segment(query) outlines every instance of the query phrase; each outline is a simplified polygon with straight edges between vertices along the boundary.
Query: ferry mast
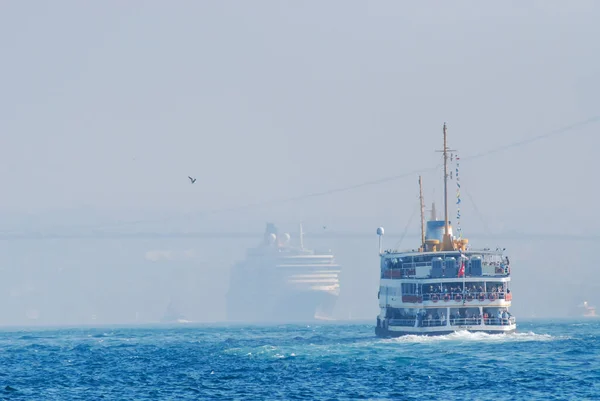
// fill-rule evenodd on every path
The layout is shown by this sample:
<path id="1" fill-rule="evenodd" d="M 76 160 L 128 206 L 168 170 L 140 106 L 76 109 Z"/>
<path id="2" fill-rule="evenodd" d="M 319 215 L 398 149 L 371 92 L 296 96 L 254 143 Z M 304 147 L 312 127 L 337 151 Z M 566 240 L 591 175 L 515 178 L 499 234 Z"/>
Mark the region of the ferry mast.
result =
<path id="1" fill-rule="evenodd" d="M 443 150 L 440 152 L 443 152 L 444 168 L 444 220 L 445 218 L 444 234 L 441 249 L 443 251 L 450 251 L 455 249 L 453 240 L 449 230 L 448 207 L 447 183 L 448 179 L 448 151 L 453 151 L 448 148 L 447 143 L 447 130 L 446 123 L 444 123 L 443 128 Z"/>
<path id="2" fill-rule="evenodd" d="M 421 231 L 421 250 L 422 252 L 425 248 L 425 219 L 424 214 L 425 210 L 423 194 L 422 185 L 422 178 L 423 177 L 419 176 L 420 203 Z"/>

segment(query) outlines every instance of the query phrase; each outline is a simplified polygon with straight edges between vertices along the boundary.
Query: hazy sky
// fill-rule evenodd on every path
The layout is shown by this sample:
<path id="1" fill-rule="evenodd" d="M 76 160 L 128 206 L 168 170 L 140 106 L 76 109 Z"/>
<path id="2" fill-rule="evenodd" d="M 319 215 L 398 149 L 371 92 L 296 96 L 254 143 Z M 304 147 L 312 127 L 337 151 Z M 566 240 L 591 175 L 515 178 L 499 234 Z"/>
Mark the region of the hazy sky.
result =
<path id="1" fill-rule="evenodd" d="M 434 166 L 439 162 L 442 123 L 448 122 L 450 146 L 465 157 L 529 138 L 600 115 L 600 46 L 600 4 L 593 1 L 547 1 L 471 2 L 329 1 L 325 2 L 251 1 L 40 2 L 0 1 L 0 134 L 1 211 L 5 230 L 34 230 L 48 221 L 65 226 L 178 216 L 319 192 Z M 600 143 L 600 122 L 461 164 L 464 233 L 485 231 L 467 193 L 471 196 L 490 231 L 595 233 L 599 224 L 594 202 L 598 198 L 596 156 Z M 309 199 L 211 216 L 162 220 L 154 229 L 166 229 L 262 231 L 265 221 L 304 222 L 316 228 L 323 224 L 342 230 L 373 232 L 381 224 L 390 232 L 401 232 L 417 206 L 417 174 L 397 181 Z M 441 172 L 424 174 L 427 203 L 441 198 Z M 188 183 L 188 174 L 199 178 L 195 186 Z"/>
<path id="2" fill-rule="evenodd" d="M 437 164 L 442 122 L 449 123 L 450 144 L 464 156 L 537 135 L 599 114 L 598 9 L 594 1 L 565 2 L 510 2 L 493 6 L 468 1 L 429 5 L 389 1 L 271 2 L 100 2 L 66 1 L 36 4 L 13 1 L 0 4 L 0 39 L 2 48 L 0 117 L 3 196 L 3 211 L 35 212 L 87 207 L 103 211 L 198 211 L 293 196 L 354 184 Z M 553 213 L 558 220 L 595 196 L 593 169 L 586 169 L 599 142 L 596 125 L 462 166 L 463 183 L 487 214 L 504 220 L 514 214 L 536 218 Z M 390 184 L 278 207 L 277 211 L 326 217 L 407 218 L 412 193 L 416 193 L 416 179 L 410 178 Z M 199 177 L 197 185 L 188 185 L 187 174 Z M 574 217 L 587 215 L 587 210 L 572 211 Z M 434 186 L 427 176 L 425 186 Z M 535 181 L 536 191 L 527 191 Z"/>

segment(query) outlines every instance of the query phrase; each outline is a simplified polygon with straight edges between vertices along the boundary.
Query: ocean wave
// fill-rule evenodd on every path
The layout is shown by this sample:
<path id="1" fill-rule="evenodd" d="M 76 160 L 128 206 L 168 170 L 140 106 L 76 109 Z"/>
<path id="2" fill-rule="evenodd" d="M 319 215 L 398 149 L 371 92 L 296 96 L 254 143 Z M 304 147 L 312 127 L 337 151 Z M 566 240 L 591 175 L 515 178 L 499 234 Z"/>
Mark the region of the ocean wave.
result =
<path id="1" fill-rule="evenodd" d="M 437 337 L 408 336 L 392 339 L 381 339 L 375 336 L 373 327 L 361 325 L 331 325 L 307 329 L 306 326 L 217 328 L 212 327 L 140 329 L 94 329 L 17 332 L 0 332 L 0 355 L 6 376 L 0 375 L 1 385 L 17 389 L 15 394 L 24 399 L 164 399 L 313 399 L 319 401 L 334 399 L 443 399 L 447 400 L 508 398 L 517 400 L 558 399 L 567 394 L 574 399 L 594 399 L 600 395 L 600 341 L 594 327 L 535 323 L 515 334 L 494 334 L 459 332 Z"/>

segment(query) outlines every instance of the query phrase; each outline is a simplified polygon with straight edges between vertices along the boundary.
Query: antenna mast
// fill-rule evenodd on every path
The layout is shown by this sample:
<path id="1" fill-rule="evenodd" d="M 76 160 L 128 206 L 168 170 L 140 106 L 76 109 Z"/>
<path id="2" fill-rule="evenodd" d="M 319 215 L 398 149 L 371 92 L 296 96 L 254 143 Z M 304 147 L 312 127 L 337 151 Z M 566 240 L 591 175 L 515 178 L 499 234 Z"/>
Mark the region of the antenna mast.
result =
<path id="1" fill-rule="evenodd" d="M 425 241 L 425 216 L 424 218 L 425 208 L 423 195 L 422 184 L 422 178 L 420 175 L 419 178 L 420 202 L 421 224 L 421 249 L 424 249 Z"/>
<path id="2" fill-rule="evenodd" d="M 454 250 L 454 245 L 449 231 L 448 210 L 447 188 L 448 174 L 448 151 L 451 151 L 447 146 L 447 130 L 446 123 L 444 123 L 443 128 L 443 145 L 444 147 L 442 151 L 443 152 L 444 166 L 444 218 L 445 222 L 444 235 L 442 245 L 442 250 Z"/>
<path id="3" fill-rule="evenodd" d="M 443 128 L 443 148 L 444 170 L 444 206 L 445 212 L 444 210 L 445 228 L 444 235 L 448 237 L 449 233 L 448 208 L 447 191 L 447 181 L 448 177 L 447 166 L 447 160 L 448 156 L 447 151 L 448 150 L 447 145 L 447 138 L 446 123 L 444 123 Z"/>

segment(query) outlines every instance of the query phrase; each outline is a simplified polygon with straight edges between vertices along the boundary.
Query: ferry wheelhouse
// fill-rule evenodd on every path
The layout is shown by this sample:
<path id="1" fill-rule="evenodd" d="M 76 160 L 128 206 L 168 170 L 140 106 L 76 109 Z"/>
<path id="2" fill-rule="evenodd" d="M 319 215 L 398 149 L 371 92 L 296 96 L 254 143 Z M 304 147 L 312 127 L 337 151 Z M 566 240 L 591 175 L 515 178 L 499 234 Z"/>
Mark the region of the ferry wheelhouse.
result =
<path id="1" fill-rule="evenodd" d="M 380 240 L 380 288 L 378 293 L 380 312 L 377 318 L 375 334 L 381 337 L 393 337 L 405 335 L 441 335 L 464 330 L 472 332 L 499 333 L 516 332 L 516 321 L 509 311 L 512 299 L 510 284 L 510 262 L 503 249 L 471 249 L 466 238 L 462 237 L 458 219 L 458 237 L 453 235 L 453 230 L 448 217 L 447 189 L 449 176 L 448 171 L 449 150 L 447 146 L 446 123 L 443 129 L 444 139 L 444 220 L 436 220 L 435 204 L 432 206 L 431 219 L 425 223 L 421 176 L 419 180 L 421 205 L 421 246 L 417 249 L 404 252 L 391 250 L 381 251 L 381 241 L 384 231 L 381 227 L 377 230 Z M 460 186 L 457 167 L 456 171 L 457 189 L 457 204 L 460 204 Z M 457 205 L 457 218 L 460 218 L 460 209 Z"/>

